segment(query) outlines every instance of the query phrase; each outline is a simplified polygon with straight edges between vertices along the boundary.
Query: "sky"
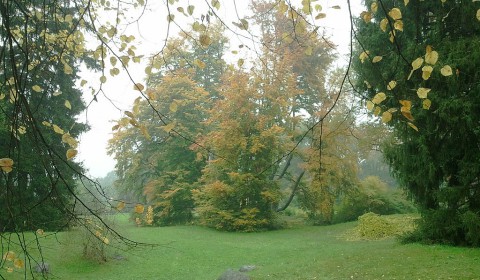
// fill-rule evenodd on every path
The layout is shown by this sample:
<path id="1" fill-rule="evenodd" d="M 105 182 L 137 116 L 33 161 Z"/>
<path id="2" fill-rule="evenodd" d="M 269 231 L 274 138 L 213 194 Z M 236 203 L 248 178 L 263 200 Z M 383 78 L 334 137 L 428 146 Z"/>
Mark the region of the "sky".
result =
<path id="1" fill-rule="evenodd" d="M 134 99 L 140 96 L 138 92 L 133 89 L 133 83 L 125 73 L 122 73 L 114 78 L 107 76 L 107 81 L 103 86 L 103 94 L 97 95 L 97 101 L 91 102 L 92 98 L 91 92 L 85 92 L 83 97 L 87 104 L 91 103 L 84 114 L 80 116 L 79 120 L 90 124 L 90 130 L 80 137 L 79 153 L 76 159 L 86 167 L 88 175 L 94 178 L 100 178 L 106 176 L 108 172 L 113 171 L 115 167 L 115 160 L 107 154 L 107 144 L 112 135 L 113 120 L 123 117 L 126 110 L 130 110 Z M 137 54 L 143 54 L 147 57 L 151 54 L 159 51 L 164 44 L 166 36 L 166 15 L 163 1 L 152 1 L 152 3 L 147 2 L 146 9 L 139 21 L 129 26 L 126 30 L 129 34 L 133 34 L 141 42 L 137 46 Z M 331 35 L 331 39 L 337 46 L 337 50 L 340 55 L 337 65 L 345 65 L 346 57 L 349 49 L 350 35 L 350 28 L 348 8 L 345 0 L 325 0 L 320 2 L 327 17 L 318 22 Z M 225 0 L 220 2 L 224 5 L 217 13 L 228 25 L 232 19 L 238 18 L 233 5 L 234 1 L 240 18 L 248 15 L 247 5 L 250 1 L 238 0 Z M 135 82 L 143 82 L 145 78 L 145 63 L 139 64 L 130 64 L 129 71 Z M 82 78 L 94 84 L 100 78 L 99 74 L 83 71 Z M 352 8 L 354 15 L 358 15 L 361 9 L 360 0 L 352 0 Z M 170 31 L 170 36 L 175 36 L 178 31 L 173 28 Z M 176 20 L 181 24 L 183 19 L 177 15 Z M 340 9 L 329 8 L 339 4 Z M 203 2 L 194 2 L 198 5 Z M 195 9 L 200 10 L 201 6 Z"/>

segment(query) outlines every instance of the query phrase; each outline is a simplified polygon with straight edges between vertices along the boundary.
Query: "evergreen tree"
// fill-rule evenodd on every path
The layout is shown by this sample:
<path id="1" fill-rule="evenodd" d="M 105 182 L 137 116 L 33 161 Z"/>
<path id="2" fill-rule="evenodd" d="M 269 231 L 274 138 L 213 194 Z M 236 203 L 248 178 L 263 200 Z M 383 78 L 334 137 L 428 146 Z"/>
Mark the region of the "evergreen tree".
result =
<path id="1" fill-rule="evenodd" d="M 14 164 L 11 172 L 4 172 L 0 178 L 0 232 L 7 231 L 34 229 L 57 230 L 64 228 L 73 217 L 75 176 L 83 171 L 79 165 L 69 160 L 75 156 L 77 143 L 75 139 L 88 128 L 75 118 L 86 108 L 76 84 L 79 62 L 85 61 L 84 37 L 81 30 L 74 28 L 80 21 L 73 15 L 79 11 L 75 7 L 54 1 L 47 5 L 42 2 L 34 1 L 29 3 L 7 2 L 0 4 L 2 23 L 0 30 L 1 65 L 0 122 L 0 143 L 1 157 L 13 160 Z"/>
<path id="2" fill-rule="evenodd" d="M 368 99 L 367 106 L 394 129 L 395 139 L 384 147 L 384 153 L 395 175 L 422 209 L 423 218 L 419 228 L 420 239 L 436 242 L 465 245 L 480 245 L 480 239 L 476 233 L 480 227 L 480 191 L 479 187 L 480 165 L 479 124 L 480 118 L 480 95 L 478 63 L 480 56 L 480 28 L 477 11 L 480 7 L 477 1 L 413 1 L 402 3 L 395 1 L 365 1 L 369 10 L 362 13 L 362 18 L 357 20 L 357 54 L 360 58 L 354 64 L 358 79 L 357 86 Z"/>

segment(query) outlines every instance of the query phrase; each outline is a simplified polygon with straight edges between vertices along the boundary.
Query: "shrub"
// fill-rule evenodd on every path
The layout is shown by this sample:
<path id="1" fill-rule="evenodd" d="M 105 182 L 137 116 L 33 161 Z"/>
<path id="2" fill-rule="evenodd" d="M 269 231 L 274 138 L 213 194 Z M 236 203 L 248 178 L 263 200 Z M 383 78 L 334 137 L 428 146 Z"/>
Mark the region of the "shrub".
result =
<path id="1" fill-rule="evenodd" d="M 386 184 L 377 177 L 371 176 L 364 179 L 357 188 L 346 195 L 339 206 L 334 218 L 334 222 L 341 222 L 354 221 L 360 216 L 366 213 L 371 212 L 381 215 L 400 214 L 416 212 L 416 210 L 412 202 L 407 201 L 404 194 L 399 190 L 390 190 Z"/>
<path id="2" fill-rule="evenodd" d="M 422 219 L 418 222 L 418 226 L 416 230 L 410 234 L 406 235 L 401 241 L 405 243 L 412 242 L 418 242 L 430 244 L 436 243 L 450 245 L 480 247 L 480 218 L 479 214 L 469 211 L 461 212 L 456 210 L 445 208 L 441 208 L 437 209 L 424 210 L 422 214 Z"/>

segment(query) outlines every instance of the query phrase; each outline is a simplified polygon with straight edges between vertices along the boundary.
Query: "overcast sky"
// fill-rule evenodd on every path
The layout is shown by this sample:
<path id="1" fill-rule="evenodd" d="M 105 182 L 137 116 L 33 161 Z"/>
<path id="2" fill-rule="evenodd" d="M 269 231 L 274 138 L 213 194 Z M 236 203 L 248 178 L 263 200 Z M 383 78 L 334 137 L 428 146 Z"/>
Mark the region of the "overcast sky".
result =
<path id="1" fill-rule="evenodd" d="M 114 170 L 115 162 L 113 158 L 107 155 L 106 149 L 108 140 L 112 137 L 111 127 L 115 124 L 111 121 L 123 117 L 123 111 L 130 110 L 133 100 L 140 95 L 134 90 L 132 83 L 126 75 L 122 74 L 114 78 L 107 76 L 107 82 L 102 89 L 109 98 L 99 95 L 96 102 L 91 103 L 85 115 L 80 116 L 80 121 L 87 122 L 92 129 L 80 137 L 79 153 L 77 160 L 82 161 L 91 176 L 98 178 L 103 177 L 109 172 Z M 158 52 L 164 44 L 166 25 L 166 18 L 165 9 L 161 1 L 152 1 L 153 4 L 147 4 L 148 9 L 137 24 L 131 26 L 127 31 L 134 34 L 142 42 L 137 47 L 137 54 L 143 54 L 148 57 L 150 53 Z M 328 17 L 319 22 L 332 36 L 334 43 L 338 45 L 338 52 L 345 55 L 349 49 L 349 41 L 350 29 L 348 8 L 345 0 L 328 0 L 319 2 Z M 220 1 L 226 6 L 220 10 L 219 14 L 228 23 L 237 17 L 232 6 L 228 6 L 225 2 L 233 2 L 233 0 Z M 136 82 L 143 82 L 145 75 L 144 71 L 145 65 L 131 64 L 129 71 Z M 236 0 L 236 4 L 240 18 L 248 14 L 246 7 L 248 2 Z M 83 78 L 93 83 L 99 79 L 99 74 L 84 73 Z M 352 0 L 354 14 L 358 14 L 361 8 L 359 0 Z M 83 97 L 88 103 L 92 97 L 90 92 L 86 92 Z M 341 55 L 339 64 L 344 65 L 345 57 Z M 341 9 L 332 9 L 328 7 L 339 5 Z M 177 31 L 171 30 L 170 36 L 175 36 Z M 176 18 L 180 23 L 182 18 Z"/>

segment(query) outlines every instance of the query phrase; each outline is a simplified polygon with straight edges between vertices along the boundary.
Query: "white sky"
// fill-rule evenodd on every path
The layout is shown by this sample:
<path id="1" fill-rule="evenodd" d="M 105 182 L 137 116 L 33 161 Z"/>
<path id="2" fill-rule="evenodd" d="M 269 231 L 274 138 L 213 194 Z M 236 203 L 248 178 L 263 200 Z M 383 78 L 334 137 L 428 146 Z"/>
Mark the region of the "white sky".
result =
<path id="1" fill-rule="evenodd" d="M 93 102 L 89 107 L 85 115 L 80 117 L 80 121 L 88 122 L 92 129 L 80 137 L 79 153 L 76 160 L 82 161 L 88 170 L 88 174 L 96 178 L 104 177 L 109 172 L 114 170 L 115 162 L 113 158 L 107 155 L 106 150 L 108 140 L 112 137 L 111 127 L 115 124 L 111 121 L 123 117 L 123 111 L 130 110 L 133 100 L 138 97 L 139 93 L 133 90 L 133 84 L 125 74 L 121 74 L 112 79 L 107 73 L 107 81 L 103 86 L 103 90 L 108 97 L 115 105 L 114 107 L 109 100 L 102 95 L 98 95 L 98 102 Z M 143 54 L 147 57 L 152 53 L 157 52 L 162 48 L 165 39 L 167 23 L 164 4 L 154 0 L 153 4 L 148 3 L 146 11 L 137 24 L 131 26 L 127 31 L 142 41 L 137 47 L 137 54 Z M 347 54 L 349 49 L 350 22 L 346 0 L 325 0 L 314 3 L 320 3 L 328 17 L 318 22 L 321 27 L 325 26 L 328 33 L 332 35 L 333 42 L 338 45 L 337 51 L 341 54 Z M 233 0 L 224 0 L 220 2 L 225 6 L 218 13 L 227 24 L 237 18 L 233 8 Z M 130 64 L 129 72 L 136 82 L 143 82 L 145 76 L 144 69 L 146 64 Z M 236 3 L 240 18 L 248 14 L 246 7 L 249 1 L 237 0 Z M 100 75 L 88 73 L 82 77 L 93 84 L 99 79 Z M 358 15 L 362 8 L 359 0 L 352 0 L 354 15 Z M 93 95 L 89 92 L 84 94 L 85 101 L 90 102 Z M 345 65 L 345 57 L 340 57 L 338 64 Z M 170 30 L 170 36 L 176 36 L 177 31 Z M 182 18 L 178 14 L 174 20 L 181 22 Z M 328 7 L 339 5 L 341 9 L 332 9 Z M 186 1 L 180 1 L 183 7 L 187 7 Z M 196 7 L 196 11 L 200 10 L 200 7 Z M 171 9 L 176 13 L 176 8 Z"/>

